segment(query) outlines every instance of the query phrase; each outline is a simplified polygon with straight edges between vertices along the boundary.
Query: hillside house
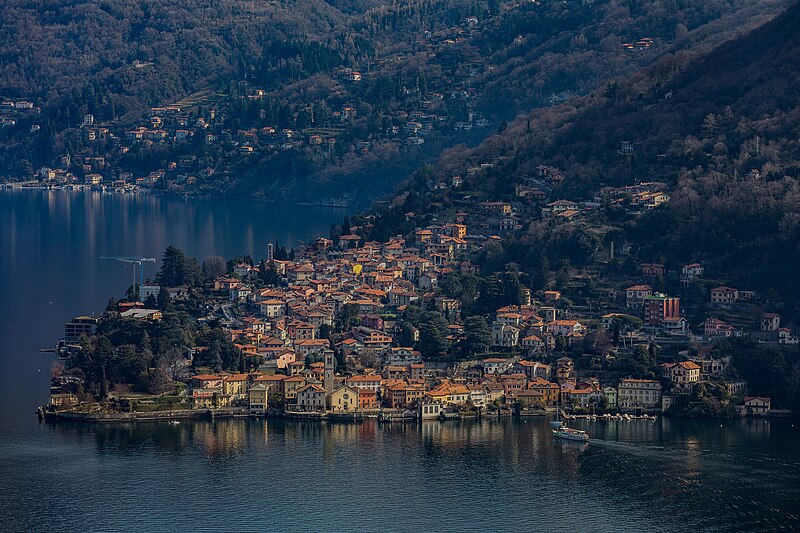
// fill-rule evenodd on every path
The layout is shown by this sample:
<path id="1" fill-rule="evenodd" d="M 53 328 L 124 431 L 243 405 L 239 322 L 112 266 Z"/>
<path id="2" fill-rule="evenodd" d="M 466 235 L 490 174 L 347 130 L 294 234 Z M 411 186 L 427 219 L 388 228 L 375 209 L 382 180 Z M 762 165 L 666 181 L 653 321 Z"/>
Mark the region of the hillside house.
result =
<path id="1" fill-rule="evenodd" d="M 648 285 L 635 285 L 630 287 L 626 288 L 626 306 L 629 308 L 633 308 L 642 307 L 646 298 L 650 297 L 653 293 L 652 288 Z"/>
<path id="2" fill-rule="evenodd" d="M 722 286 L 711 289 L 710 298 L 711 303 L 723 305 L 735 303 L 739 298 L 739 293 L 738 289 L 724 286 Z"/>

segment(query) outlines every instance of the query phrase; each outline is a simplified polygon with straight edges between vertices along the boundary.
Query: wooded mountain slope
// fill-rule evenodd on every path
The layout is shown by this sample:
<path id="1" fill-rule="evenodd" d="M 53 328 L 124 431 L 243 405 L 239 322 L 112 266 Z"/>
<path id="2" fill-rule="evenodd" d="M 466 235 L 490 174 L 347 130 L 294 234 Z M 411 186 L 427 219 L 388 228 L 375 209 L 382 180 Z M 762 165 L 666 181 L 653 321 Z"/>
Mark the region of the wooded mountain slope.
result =
<path id="1" fill-rule="evenodd" d="M 695 53 L 774 16 L 787 0 L 710 0 L 699 3 L 686 0 L 614 0 L 590 2 L 529 2 L 462 0 L 310 0 L 255 2 L 247 0 L 8 0 L 0 8 L 0 97 L 31 101 L 42 110 L 0 130 L 0 172 L 16 179 L 30 179 L 40 167 L 58 167 L 62 157 L 105 159 L 104 178 L 110 181 L 123 174 L 138 178 L 165 171 L 164 190 L 191 177 L 198 187 L 178 193 L 243 196 L 307 202 L 336 201 L 365 203 L 387 192 L 401 179 L 457 142 L 475 143 L 500 128 L 520 112 L 566 99 L 591 113 L 575 96 L 646 67 L 643 84 L 672 74 L 686 62 L 688 49 Z M 185 110 L 211 124 L 215 137 L 231 140 L 207 147 L 191 130 L 192 143 L 178 141 L 173 133 L 147 147 L 124 142 L 130 127 L 150 124 L 149 108 L 174 103 L 199 90 L 210 97 Z M 252 155 L 242 156 L 238 151 L 239 132 L 262 128 L 338 131 L 335 150 L 328 153 L 307 143 L 282 152 L 256 143 Z M 625 104 L 637 105 L 654 97 L 646 89 L 641 99 L 612 81 L 605 106 L 614 105 L 613 112 L 626 113 Z M 407 143 L 405 127 L 414 113 L 425 114 L 437 125 L 422 143 Z M 571 138 L 566 130 L 560 143 L 575 141 L 574 157 L 617 141 L 615 129 L 605 138 Z M 89 140 L 80 126 L 86 114 L 126 145 Z M 342 83 L 334 72 L 346 66 L 365 73 L 359 84 Z M 654 39 L 651 48 L 626 50 L 619 45 L 646 37 Z M 249 101 L 239 87 L 266 91 L 261 101 Z M 358 111 L 352 119 L 332 118 L 347 105 Z M 185 171 L 168 172 L 183 158 L 197 162 Z M 581 157 L 588 176 L 597 175 L 596 161 Z M 581 172 L 567 183 L 577 191 L 585 179 Z M 631 170 L 615 171 L 619 179 L 629 179 Z M 463 134 L 479 118 L 485 125 Z M 606 121 L 605 109 L 597 108 L 600 123 Z M 553 132 L 536 133 L 546 140 Z M 369 154 L 358 146 L 370 143 Z"/>
<path id="2" fill-rule="evenodd" d="M 536 111 L 512 123 L 508 129 L 470 150 L 462 147 L 448 151 L 438 163 L 417 174 L 407 187 L 420 193 L 416 212 L 426 212 L 444 201 L 433 193 L 424 193 L 430 181 L 465 172 L 467 168 L 493 161 L 493 168 L 467 179 L 466 190 L 477 198 L 514 199 L 514 185 L 535 174 L 537 164 L 553 165 L 563 170 L 566 180 L 551 193 L 550 199 L 591 200 L 602 187 L 628 185 L 643 181 L 664 181 L 672 197 L 667 204 L 637 218 L 626 217 L 611 205 L 605 205 L 605 223 L 615 227 L 613 239 L 630 241 L 636 261 L 665 261 L 674 268 L 691 261 L 703 261 L 708 277 L 734 281 L 743 287 L 771 293 L 772 301 L 782 300 L 787 317 L 793 314 L 800 297 L 800 94 L 800 4 L 796 4 L 767 24 L 702 56 L 684 53 L 667 56 L 628 79 L 615 82 L 573 103 Z M 539 225 L 527 236 L 532 247 L 538 238 Z M 622 141 L 630 142 L 634 150 L 628 153 L 621 150 Z"/>

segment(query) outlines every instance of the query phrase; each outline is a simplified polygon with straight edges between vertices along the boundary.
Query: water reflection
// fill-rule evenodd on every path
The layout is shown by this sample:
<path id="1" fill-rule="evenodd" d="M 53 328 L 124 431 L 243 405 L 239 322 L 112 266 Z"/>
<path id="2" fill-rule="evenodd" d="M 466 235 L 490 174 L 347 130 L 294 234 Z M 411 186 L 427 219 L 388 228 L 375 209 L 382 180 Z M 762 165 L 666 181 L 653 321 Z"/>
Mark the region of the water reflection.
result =
<path id="1" fill-rule="evenodd" d="M 267 515 L 281 512 L 280 501 L 263 500 L 278 484 L 282 501 L 302 501 L 314 493 L 314 509 L 297 515 L 299 529 L 349 529 L 356 515 L 366 529 L 379 530 L 388 523 L 401 525 L 400 530 L 486 530 L 507 529 L 669 531 L 680 529 L 723 530 L 735 523 L 735 529 L 756 530 L 799 526 L 795 509 L 800 502 L 796 429 L 772 421 L 772 429 L 741 420 L 723 422 L 663 419 L 653 422 L 584 421 L 579 424 L 593 435 L 590 443 L 573 443 L 554 439 L 545 419 L 458 421 L 382 425 L 373 420 L 348 424 L 255 419 L 223 419 L 186 422 L 101 426 L 55 423 L 43 425 L 49 441 L 57 441 L 63 457 L 72 458 L 52 470 L 65 480 L 79 472 L 119 472 L 119 478 L 103 478 L 104 491 L 122 491 L 126 476 L 150 481 L 166 492 L 165 501 L 178 498 L 183 483 L 214 487 L 216 491 L 244 491 L 256 498 L 256 502 L 219 500 L 211 494 L 195 493 L 196 504 L 215 509 L 207 519 L 213 524 L 226 524 L 233 511 L 243 521 L 241 528 L 276 525 Z M 128 509 L 116 509 L 123 517 Z"/>

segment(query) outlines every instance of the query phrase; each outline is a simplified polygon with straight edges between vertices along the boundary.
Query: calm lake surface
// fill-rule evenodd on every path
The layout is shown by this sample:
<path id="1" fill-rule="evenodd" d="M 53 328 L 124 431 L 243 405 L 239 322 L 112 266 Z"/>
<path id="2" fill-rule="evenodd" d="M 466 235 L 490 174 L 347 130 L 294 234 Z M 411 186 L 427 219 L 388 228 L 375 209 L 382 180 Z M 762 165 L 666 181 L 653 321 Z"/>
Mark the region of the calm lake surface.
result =
<path id="1" fill-rule="evenodd" d="M 623 531 L 800 531 L 800 431 L 789 421 L 740 420 L 702 421 L 664 418 L 654 421 L 576 423 L 594 437 L 588 446 L 553 441 L 544 418 L 397 425 L 304 423 L 275 420 L 231 420 L 103 426 L 38 422 L 33 411 L 46 397 L 53 354 L 39 353 L 62 335 L 63 323 L 76 314 L 101 311 L 110 295 L 119 295 L 129 283 L 130 272 L 123 263 L 98 259 L 106 255 L 140 255 L 160 257 L 165 247 L 173 243 L 195 257 L 248 254 L 261 258 L 268 241 L 292 244 L 328 233 L 329 224 L 340 221 L 346 212 L 335 209 L 54 191 L 0 191 L 0 484 L 0 530 L 7 531 Z"/>

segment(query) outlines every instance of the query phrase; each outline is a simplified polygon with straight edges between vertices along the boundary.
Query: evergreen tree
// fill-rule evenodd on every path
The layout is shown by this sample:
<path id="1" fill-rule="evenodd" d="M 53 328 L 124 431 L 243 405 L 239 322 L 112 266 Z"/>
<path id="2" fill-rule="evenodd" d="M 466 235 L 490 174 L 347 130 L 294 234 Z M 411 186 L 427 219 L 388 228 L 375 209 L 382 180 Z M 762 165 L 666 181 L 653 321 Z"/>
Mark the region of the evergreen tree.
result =
<path id="1" fill-rule="evenodd" d="M 567 351 L 568 345 L 566 338 L 562 335 L 558 335 L 555 339 L 555 347 L 556 351 L 563 352 Z"/>
<path id="2" fill-rule="evenodd" d="M 358 306 L 355 304 L 348 304 L 343 305 L 336 319 L 337 329 L 340 331 L 348 330 L 358 325 L 359 321 Z"/>
<path id="3" fill-rule="evenodd" d="M 443 356 L 448 348 L 447 333 L 447 323 L 439 313 L 428 313 L 420 329 L 420 350 L 425 357 L 437 358 Z"/>
<path id="4" fill-rule="evenodd" d="M 318 338 L 326 339 L 330 340 L 333 334 L 333 327 L 328 324 L 320 324 Z"/>
<path id="5" fill-rule="evenodd" d="M 101 400 L 106 398 L 108 396 L 109 388 L 106 372 L 105 365 L 101 362 L 99 365 L 98 379 L 99 389 L 99 396 Z"/>
<path id="6" fill-rule="evenodd" d="M 136 287 L 137 286 L 131 285 L 126 290 L 126 301 L 129 302 L 134 302 L 138 301 L 138 291 Z"/>
<path id="7" fill-rule="evenodd" d="M 506 272 L 503 277 L 503 299 L 501 307 L 507 305 L 521 305 L 524 301 L 524 288 L 520 282 L 517 273 L 513 272 Z"/>
<path id="8" fill-rule="evenodd" d="M 343 373 L 347 371 L 347 367 L 346 360 L 343 350 L 338 349 L 334 350 L 335 364 L 335 370 L 340 373 Z"/>
<path id="9" fill-rule="evenodd" d="M 107 372 L 107 367 L 110 363 L 114 355 L 114 348 L 112 343 L 105 335 L 101 335 L 98 339 L 97 346 L 95 353 L 95 371 L 99 392 L 100 399 L 104 399 L 108 396 L 109 386 Z"/>
<path id="10" fill-rule="evenodd" d="M 330 225 L 329 237 L 332 242 L 334 246 L 338 246 L 340 239 L 342 235 L 340 226 L 337 226 L 335 223 Z"/>
<path id="11" fill-rule="evenodd" d="M 181 250 L 171 244 L 166 249 L 163 255 L 161 268 L 156 277 L 156 282 L 163 286 L 174 286 L 181 285 L 183 278 L 184 261 L 185 259 L 184 254 Z"/>
<path id="12" fill-rule="evenodd" d="M 162 286 L 158 294 L 157 303 L 157 308 L 165 312 L 173 310 L 173 304 L 169 293 L 166 288 Z"/>
<path id="13" fill-rule="evenodd" d="M 138 344 L 138 348 L 141 353 L 148 352 L 152 351 L 152 346 L 150 336 L 147 330 L 143 331 Z"/>
<path id="14" fill-rule="evenodd" d="M 415 328 L 411 323 L 404 321 L 401 327 L 401 331 L 398 340 L 401 345 L 407 347 L 413 347 L 415 344 Z"/>
<path id="15" fill-rule="evenodd" d="M 172 245 L 170 245 L 165 251 L 163 256 L 161 269 L 156 277 L 156 281 L 159 285 L 170 287 L 196 284 L 200 279 L 200 269 L 195 260 L 190 258 L 186 257 L 183 251 Z"/>
<path id="16" fill-rule="evenodd" d="M 259 272 L 258 270 L 259 279 L 268 286 L 275 286 L 279 284 L 281 278 L 274 261 L 267 262 L 263 259 L 259 266 Z"/>
<path id="17" fill-rule="evenodd" d="M 465 338 L 463 342 L 466 353 L 470 355 L 484 353 L 490 348 L 492 341 L 492 333 L 484 317 L 480 316 L 471 316 L 466 319 L 464 325 Z"/>
<path id="18" fill-rule="evenodd" d="M 209 348 L 208 362 L 215 372 L 220 372 L 222 369 L 222 349 L 221 345 L 219 341 L 215 339 Z"/>
<path id="19" fill-rule="evenodd" d="M 497 275 L 493 273 L 483 284 L 479 300 L 481 309 L 486 312 L 494 311 L 500 307 L 502 307 L 501 303 L 504 295 L 504 288 L 502 283 Z"/>

